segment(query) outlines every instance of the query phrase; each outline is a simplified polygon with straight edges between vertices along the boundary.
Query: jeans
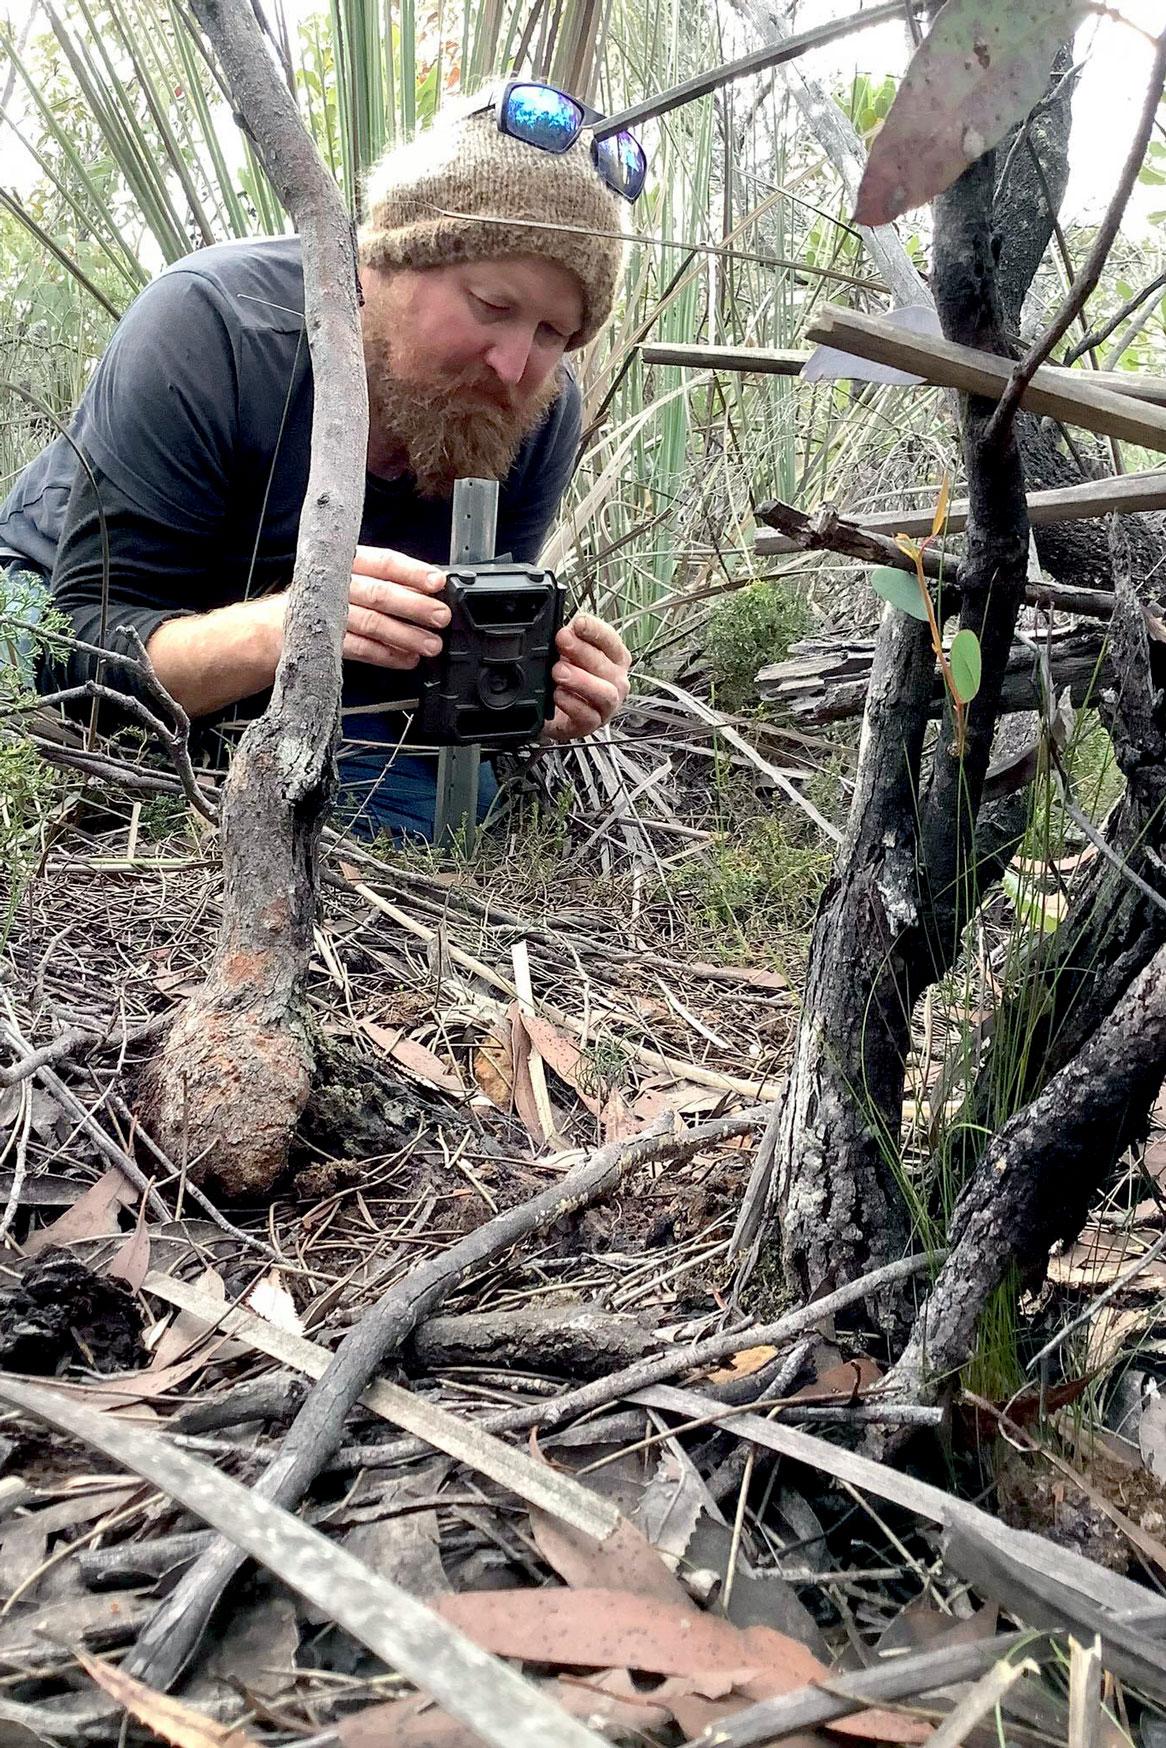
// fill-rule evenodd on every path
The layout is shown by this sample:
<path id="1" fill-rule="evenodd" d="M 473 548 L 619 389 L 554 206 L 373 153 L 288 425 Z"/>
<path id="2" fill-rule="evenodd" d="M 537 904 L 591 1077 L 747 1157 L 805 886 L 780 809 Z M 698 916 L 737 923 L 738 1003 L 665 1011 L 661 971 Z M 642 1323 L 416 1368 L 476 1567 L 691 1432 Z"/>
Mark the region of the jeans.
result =
<path id="1" fill-rule="evenodd" d="M 399 843 L 410 839 L 433 842 L 437 789 L 437 755 L 366 747 L 348 753 L 342 743 L 339 760 L 340 788 L 338 811 L 354 835 L 368 840 L 383 831 Z M 499 788 L 492 766 L 484 759 L 480 768 L 477 815 L 479 825 L 484 820 Z M 362 740 L 367 733 L 368 721 L 362 722 Z"/>

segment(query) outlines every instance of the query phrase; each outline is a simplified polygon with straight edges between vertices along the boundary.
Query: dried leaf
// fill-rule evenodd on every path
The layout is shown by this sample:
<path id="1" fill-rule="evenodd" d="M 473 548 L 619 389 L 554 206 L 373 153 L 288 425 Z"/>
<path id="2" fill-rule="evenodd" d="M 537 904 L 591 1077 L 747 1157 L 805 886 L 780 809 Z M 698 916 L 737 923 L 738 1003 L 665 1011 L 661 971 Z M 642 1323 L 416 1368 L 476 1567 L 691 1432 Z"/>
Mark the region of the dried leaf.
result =
<path id="1" fill-rule="evenodd" d="M 514 1003 L 510 1006 L 511 1047 L 514 1076 L 514 1108 L 533 1142 L 539 1146 L 544 1145 L 548 1138 L 539 1110 L 529 1066 L 530 1042 L 518 1004 Z"/>
<path id="2" fill-rule="evenodd" d="M 479 1645 L 497 1655 L 545 1664 L 585 1668 L 628 1668 L 661 1675 L 698 1676 L 701 1691 L 711 1678 L 722 1695 L 735 1686 L 750 1699 L 774 1697 L 828 1676 L 828 1669 L 799 1642 L 763 1625 L 740 1629 L 720 1617 L 611 1589 L 542 1589 L 467 1592 L 440 1600 L 436 1611 Z M 917 1744 L 926 1740 L 931 1726 L 885 1712 L 870 1711 L 832 1722 L 831 1730 L 892 1743 Z"/>
<path id="3" fill-rule="evenodd" d="M 259 1748 L 256 1739 L 244 1731 L 219 1724 L 169 1695 L 157 1692 L 116 1666 L 92 1657 L 79 1650 L 74 1653 L 78 1662 L 94 1682 L 136 1719 L 175 1748 Z"/>
<path id="4" fill-rule="evenodd" d="M 511 1030 L 509 1019 L 496 1021 L 474 1054 L 473 1061 L 474 1078 L 479 1088 L 497 1109 L 507 1113 L 512 1109 L 514 1100 L 514 1067 Z"/>
<path id="5" fill-rule="evenodd" d="M 360 1023 L 361 1030 L 390 1058 L 414 1077 L 439 1090 L 456 1095 L 463 1095 L 466 1087 L 449 1065 L 416 1040 L 406 1035 L 402 1028 L 388 1029 L 364 1018 Z"/>
<path id="6" fill-rule="evenodd" d="M 537 1546 L 544 1559 L 572 1589 L 608 1589 L 658 1599 L 681 1608 L 693 1608 L 690 1597 L 643 1532 L 622 1516 L 616 1530 L 602 1542 L 534 1507 L 530 1508 L 530 1520 Z"/>
<path id="7" fill-rule="evenodd" d="M 707 1374 L 708 1381 L 717 1384 L 732 1382 L 751 1375 L 767 1366 L 777 1355 L 778 1349 L 768 1344 L 744 1349 L 732 1356 L 728 1364 L 720 1366 Z"/>
<path id="8" fill-rule="evenodd" d="M 951 475 L 945 470 L 942 478 L 936 506 L 933 516 L 931 533 L 933 538 L 939 535 L 943 530 L 947 520 L 949 510 L 951 489 Z"/>
<path id="9" fill-rule="evenodd" d="M 52 1246 L 66 1246 L 79 1240 L 118 1235 L 116 1210 L 133 1202 L 137 1193 L 120 1170 L 111 1167 L 77 1202 L 55 1221 L 26 1240 L 24 1247 L 25 1255 L 32 1257 Z"/>
<path id="10" fill-rule="evenodd" d="M 674 1570 L 685 1557 L 696 1527 L 711 1498 L 702 1478 L 689 1457 L 666 1449 L 634 1513 L 634 1522 Z"/>
<path id="11" fill-rule="evenodd" d="M 1087 0 L 947 0 L 911 63 L 872 147 L 856 200 L 855 219 L 861 225 L 881 226 L 938 195 L 1027 115 L 1044 92 L 1056 48 L 1071 37 L 1088 9 Z"/>
<path id="12" fill-rule="evenodd" d="M 105 1271 L 108 1276 L 124 1281 L 135 1293 L 139 1290 L 150 1267 L 150 1239 L 145 1224 L 145 1204 L 143 1200 L 134 1232 L 120 1247 L 110 1261 Z"/>
<path id="13" fill-rule="evenodd" d="M 619 1088 L 610 1088 L 601 1102 L 593 1086 L 588 1085 L 587 1062 L 577 1044 L 542 1016 L 524 1012 L 522 1022 L 531 1042 L 554 1072 L 574 1091 L 585 1107 L 603 1122 L 606 1140 L 620 1139 L 639 1128 Z"/>

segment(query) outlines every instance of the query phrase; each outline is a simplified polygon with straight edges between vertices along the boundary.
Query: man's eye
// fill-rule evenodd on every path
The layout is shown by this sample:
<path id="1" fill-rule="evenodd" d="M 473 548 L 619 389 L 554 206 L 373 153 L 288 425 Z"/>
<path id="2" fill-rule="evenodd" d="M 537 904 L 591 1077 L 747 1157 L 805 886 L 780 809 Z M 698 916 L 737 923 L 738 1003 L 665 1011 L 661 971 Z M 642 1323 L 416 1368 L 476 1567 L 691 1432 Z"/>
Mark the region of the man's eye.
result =
<path id="1" fill-rule="evenodd" d="M 493 316 L 503 316 L 508 313 L 507 306 L 493 303 L 471 292 L 472 302 L 482 311 Z"/>

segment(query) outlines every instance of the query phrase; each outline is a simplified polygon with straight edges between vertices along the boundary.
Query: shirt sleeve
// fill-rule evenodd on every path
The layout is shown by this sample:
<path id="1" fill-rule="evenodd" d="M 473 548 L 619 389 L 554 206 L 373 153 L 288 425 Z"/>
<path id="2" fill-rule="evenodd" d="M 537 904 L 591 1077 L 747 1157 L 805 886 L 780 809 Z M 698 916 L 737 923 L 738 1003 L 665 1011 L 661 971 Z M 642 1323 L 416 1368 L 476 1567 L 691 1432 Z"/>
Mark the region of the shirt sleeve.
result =
<path id="1" fill-rule="evenodd" d="M 142 292 L 120 323 L 97 368 L 74 422 L 73 437 L 90 464 L 76 467 L 50 582 L 53 600 L 77 638 L 117 656 L 136 657 L 135 631 L 144 643 L 163 620 L 209 609 L 210 580 L 221 568 L 222 538 L 238 432 L 238 371 L 233 335 L 217 290 L 198 272 L 179 270 L 163 274 Z M 99 657 L 81 650 L 43 660 L 38 680 L 43 692 L 95 679 Z M 115 661 L 104 665 L 105 684 L 141 697 L 144 690 L 133 670 Z"/>
<path id="2" fill-rule="evenodd" d="M 50 587 L 54 606 L 67 618 L 70 635 L 115 657 L 104 666 L 104 682 L 116 690 L 142 698 L 150 696 L 133 669 L 116 660 L 120 656 L 139 659 L 134 633 L 145 643 L 163 621 L 200 610 L 191 598 L 198 588 L 198 573 L 191 567 L 189 550 L 162 524 L 125 496 L 97 467 L 93 479 L 79 467 L 69 498 Z M 75 649 L 42 658 L 38 681 L 42 693 L 77 686 L 96 678 L 100 657 L 89 650 Z M 102 515 L 109 552 L 108 570 L 102 533 Z"/>
<path id="3" fill-rule="evenodd" d="M 575 469 L 582 427 L 582 398 L 574 377 L 565 371 L 564 388 L 535 437 L 521 487 L 499 515 L 498 551 L 509 552 L 517 563 L 536 564 Z"/>

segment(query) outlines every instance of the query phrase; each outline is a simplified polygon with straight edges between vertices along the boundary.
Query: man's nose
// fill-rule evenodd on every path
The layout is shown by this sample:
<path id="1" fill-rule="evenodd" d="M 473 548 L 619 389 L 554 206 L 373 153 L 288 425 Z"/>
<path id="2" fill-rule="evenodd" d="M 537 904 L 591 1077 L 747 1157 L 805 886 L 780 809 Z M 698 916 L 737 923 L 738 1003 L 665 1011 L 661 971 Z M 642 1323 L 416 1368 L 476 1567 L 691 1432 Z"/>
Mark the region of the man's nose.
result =
<path id="1" fill-rule="evenodd" d="M 515 327 L 493 339 L 486 353 L 486 361 L 501 381 L 509 386 L 516 386 L 524 376 L 529 363 L 533 339 L 533 333 L 527 329 Z"/>

